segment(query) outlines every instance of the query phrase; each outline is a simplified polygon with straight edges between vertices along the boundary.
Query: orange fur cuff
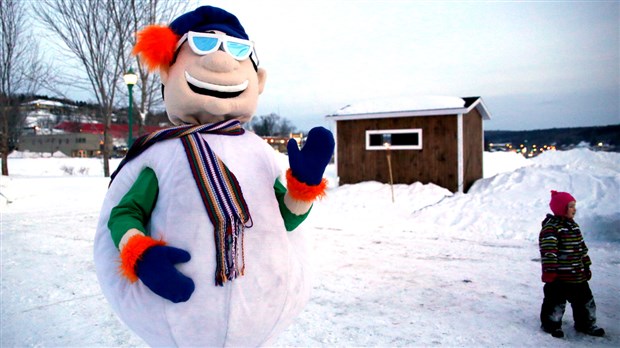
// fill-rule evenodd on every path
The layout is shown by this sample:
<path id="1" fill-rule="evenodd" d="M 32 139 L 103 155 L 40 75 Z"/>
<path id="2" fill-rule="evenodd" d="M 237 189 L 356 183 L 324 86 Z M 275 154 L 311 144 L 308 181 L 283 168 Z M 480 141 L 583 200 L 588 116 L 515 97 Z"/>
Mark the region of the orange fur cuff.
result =
<path id="1" fill-rule="evenodd" d="M 160 245 L 165 245 L 166 243 L 160 240 L 156 240 L 150 237 L 139 235 L 135 235 L 129 239 L 127 243 L 122 250 L 120 255 L 121 261 L 120 270 L 123 276 L 124 276 L 132 283 L 138 280 L 138 277 L 135 270 L 136 264 L 146 250 L 153 246 Z"/>
<path id="2" fill-rule="evenodd" d="M 150 72 L 158 69 L 167 68 L 174 56 L 176 46 L 179 38 L 169 27 L 161 25 L 149 25 L 137 33 L 136 43 L 132 52 L 135 55 L 139 55 L 142 60 L 147 66 Z"/>
<path id="3" fill-rule="evenodd" d="M 318 198 L 321 198 L 325 196 L 327 187 L 327 181 L 324 177 L 318 185 L 308 185 L 298 180 L 294 177 L 290 168 L 286 172 L 287 187 L 289 195 L 294 199 L 300 201 L 311 202 Z"/>

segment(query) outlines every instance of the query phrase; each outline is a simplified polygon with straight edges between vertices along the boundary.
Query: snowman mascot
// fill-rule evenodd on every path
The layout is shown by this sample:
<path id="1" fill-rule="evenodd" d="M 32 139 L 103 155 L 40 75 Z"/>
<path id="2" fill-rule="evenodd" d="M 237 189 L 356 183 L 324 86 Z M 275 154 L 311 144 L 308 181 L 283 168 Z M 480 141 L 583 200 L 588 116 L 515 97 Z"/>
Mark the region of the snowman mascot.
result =
<path id="1" fill-rule="evenodd" d="M 333 153 L 334 141 L 331 132 L 321 127 L 312 128 L 301 151 L 293 138 L 288 143 L 289 168 L 283 176 L 272 148 L 258 136 L 243 129 L 240 124 L 250 121 L 265 83 L 266 74 L 259 64 L 254 46 L 238 19 L 231 13 L 216 7 L 202 6 L 179 17 L 169 24 L 148 26 L 138 33 L 134 51 L 152 70 L 159 70 L 166 111 L 174 127 L 148 134 L 137 139 L 113 175 L 101 212 L 95 239 L 94 254 L 97 276 L 103 292 L 114 311 L 127 326 L 151 346 L 266 346 L 292 322 L 309 298 L 308 260 L 302 233 L 297 228 L 309 214 L 314 200 L 325 194 L 326 184 L 323 173 Z"/>

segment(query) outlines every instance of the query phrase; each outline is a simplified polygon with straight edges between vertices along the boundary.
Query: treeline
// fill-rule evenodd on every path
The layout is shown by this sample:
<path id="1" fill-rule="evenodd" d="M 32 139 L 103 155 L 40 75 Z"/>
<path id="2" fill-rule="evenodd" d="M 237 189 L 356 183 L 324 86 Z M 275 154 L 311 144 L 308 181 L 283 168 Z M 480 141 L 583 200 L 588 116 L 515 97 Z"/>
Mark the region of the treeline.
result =
<path id="1" fill-rule="evenodd" d="M 34 94 L 30 95 L 26 94 L 19 94 L 18 96 L 20 103 L 26 102 L 28 101 L 41 99 L 44 100 L 59 102 L 66 105 L 71 105 L 79 107 L 97 108 L 100 106 L 95 103 L 83 101 L 78 101 L 61 97 L 50 96 L 41 94 Z"/>
<path id="2" fill-rule="evenodd" d="M 513 145 L 525 144 L 554 145 L 559 148 L 573 146 L 582 142 L 586 142 L 592 145 L 602 143 L 620 150 L 620 124 L 614 125 L 590 127 L 564 128 L 560 128 L 529 130 L 517 131 L 489 130 L 484 132 L 485 138 L 485 149 L 491 143 L 512 143 Z"/>

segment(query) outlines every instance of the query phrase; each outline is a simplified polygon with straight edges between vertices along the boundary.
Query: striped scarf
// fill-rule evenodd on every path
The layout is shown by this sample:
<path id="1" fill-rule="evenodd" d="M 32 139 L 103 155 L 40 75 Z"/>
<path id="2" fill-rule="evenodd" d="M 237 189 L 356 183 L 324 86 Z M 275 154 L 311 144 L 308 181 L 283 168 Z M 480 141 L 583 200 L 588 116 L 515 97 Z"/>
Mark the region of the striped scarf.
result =
<path id="1" fill-rule="evenodd" d="M 165 129 L 139 137 L 129 150 L 127 154 L 111 177 L 111 183 L 124 165 L 139 155 L 152 145 L 159 141 L 180 138 L 185 150 L 190 168 L 208 215 L 215 228 L 214 234 L 217 263 L 215 278 L 215 284 L 222 287 L 224 282 L 234 279 L 244 274 L 244 256 L 243 233 L 246 227 L 251 227 L 251 217 L 240 186 L 234 175 L 211 149 L 200 133 L 207 133 L 225 135 L 240 135 L 245 133 L 238 120 L 228 120 L 212 124 L 179 126 Z M 245 225 L 250 222 L 249 226 Z"/>

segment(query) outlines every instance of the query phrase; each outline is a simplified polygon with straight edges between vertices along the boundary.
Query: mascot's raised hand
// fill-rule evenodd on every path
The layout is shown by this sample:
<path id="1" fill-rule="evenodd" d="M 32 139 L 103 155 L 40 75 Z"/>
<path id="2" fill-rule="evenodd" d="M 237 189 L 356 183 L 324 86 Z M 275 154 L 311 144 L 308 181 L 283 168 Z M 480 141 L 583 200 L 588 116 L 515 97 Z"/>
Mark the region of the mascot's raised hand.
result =
<path id="1" fill-rule="evenodd" d="M 309 133 L 305 145 L 301 151 L 295 139 L 290 139 L 287 145 L 290 166 L 292 174 L 297 180 L 310 186 L 315 186 L 321 183 L 325 169 L 329 162 L 333 154 L 335 142 L 332 133 L 328 130 L 322 127 L 314 127 Z"/>

